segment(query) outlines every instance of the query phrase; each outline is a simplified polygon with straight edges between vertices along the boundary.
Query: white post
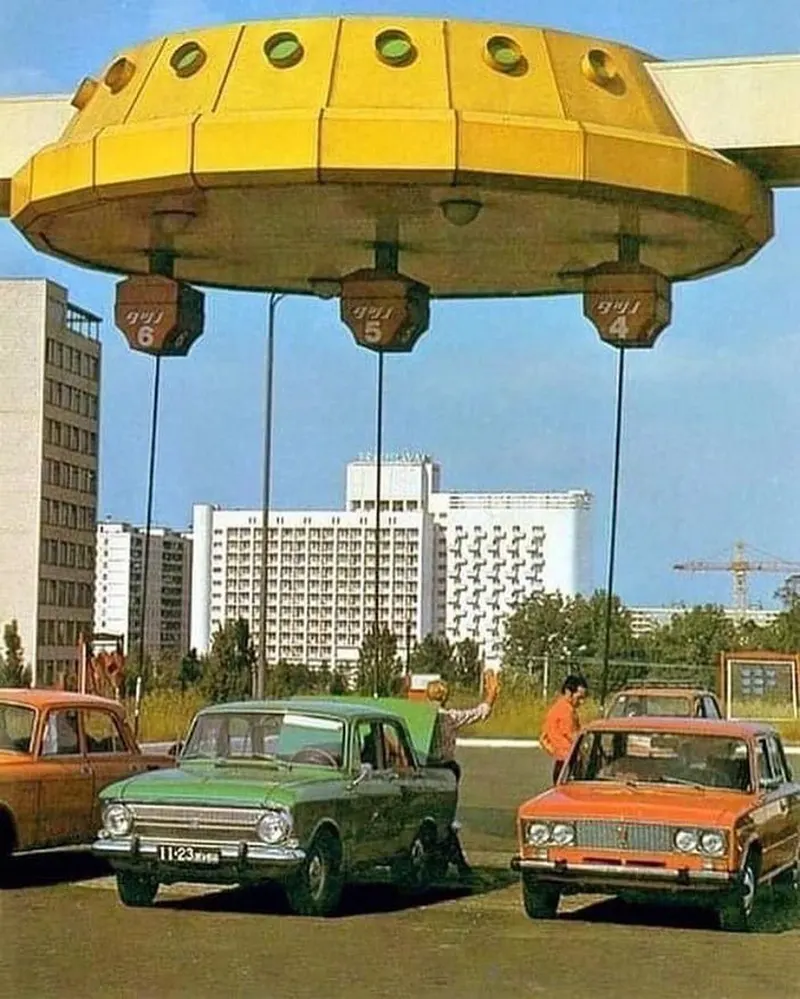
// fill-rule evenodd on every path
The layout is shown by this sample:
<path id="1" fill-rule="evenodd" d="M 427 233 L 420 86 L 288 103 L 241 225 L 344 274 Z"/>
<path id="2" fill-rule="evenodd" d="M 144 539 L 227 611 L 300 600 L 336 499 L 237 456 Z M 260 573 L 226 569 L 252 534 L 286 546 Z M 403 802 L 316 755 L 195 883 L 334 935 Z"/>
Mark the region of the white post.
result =
<path id="1" fill-rule="evenodd" d="M 543 662 L 543 675 L 542 692 L 543 700 L 547 701 L 548 697 L 549 683 L 549 651 L 544 653 Z"/>
<path id="2" fill-rule="evenodd" d="M 142 678 L 140 674 L 136 679 L 134 710 L 134 737 L 138 742 L 139 732 L 139 723 L 142 693 Z"/>

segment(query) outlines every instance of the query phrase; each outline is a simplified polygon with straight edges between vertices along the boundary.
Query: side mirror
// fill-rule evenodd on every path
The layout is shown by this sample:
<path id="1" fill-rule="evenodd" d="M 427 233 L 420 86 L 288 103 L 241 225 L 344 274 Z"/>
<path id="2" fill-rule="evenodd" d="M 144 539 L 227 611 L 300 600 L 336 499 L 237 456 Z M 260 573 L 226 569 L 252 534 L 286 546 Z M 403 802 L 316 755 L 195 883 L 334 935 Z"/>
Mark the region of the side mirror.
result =
<path id="1" fill-rule="evenodd" d="M 178 757 L 183 749 L 184 743 L 181 739 L 171 745 L 167 751 L 167 755 L 174 757 Z"/>
<path id="2" fill-rule="evenodd" d="M 359 773 L 350 783 L 348 787 L 353 788 L 357 786 L 370 776 L 373 772 L 373 768 L 370 763 L 362 762 L 359 767 Z"/>

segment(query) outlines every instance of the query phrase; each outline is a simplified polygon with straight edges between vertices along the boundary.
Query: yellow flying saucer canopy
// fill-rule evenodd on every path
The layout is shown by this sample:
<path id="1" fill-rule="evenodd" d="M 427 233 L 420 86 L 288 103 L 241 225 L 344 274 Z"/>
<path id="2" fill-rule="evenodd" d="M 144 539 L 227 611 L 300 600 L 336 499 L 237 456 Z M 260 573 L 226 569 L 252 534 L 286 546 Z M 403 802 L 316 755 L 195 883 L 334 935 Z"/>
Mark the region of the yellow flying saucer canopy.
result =
<path id="1" fill-rule="evenodd" d="M 36 152 L 12 180 L 11 218 L 36 248 L 50 254 L 128 275 L 147 274 L 154 254 L 170 254 L 174 279 L 197 284 L 306 293 L 340 287 L 346 276 L 375 266 L 375 244 L 384 228 L 396 233 L 399 270 L 438 297 L 524 295 L 583 291 L 587 273 L 617 259 L 620 238 L 636 238 L 638 264 L 674 281 L 720 270 L 746 261 L 771 235 L 771 196 L 749 171 L 717 153 L 688 143 L 645 69 L 646 56 L 623 45 L 532 27 L 453 21 L 369 17 L 232 24 L 160 38 L 118 53 L 96 78 L 87 78 L 74 93 L 75 115 L 59 141 Z"/>

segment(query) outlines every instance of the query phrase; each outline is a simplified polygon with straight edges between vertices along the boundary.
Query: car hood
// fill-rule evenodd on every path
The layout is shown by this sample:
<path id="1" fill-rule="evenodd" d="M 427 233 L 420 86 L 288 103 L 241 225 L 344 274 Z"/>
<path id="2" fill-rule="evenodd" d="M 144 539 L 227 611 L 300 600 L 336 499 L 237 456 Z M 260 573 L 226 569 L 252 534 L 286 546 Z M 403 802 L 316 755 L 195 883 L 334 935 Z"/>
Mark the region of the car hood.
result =
<path id="1" fill-rule="evenodd" d="M 177 768 L 146 773 L 114 783 L 101 792 L 101 798 L 144 803 L 215 805 L 258 807 L 270 801 L 290 806 L 300 800 L 335 796 L 337 787 L 343 786 L 349 777 L 342 773 L 323 772 L 320 768 L 299 766 L 294 766 L 289 770 L 278 770 L 268 765 L 220 766 L 208 762 L 198 763 L 181 763 Z"/>
<path id="2" fill-rule="evenodd" d="M 711 789 L 704 790 L 671 785 L 637 785 L 576 783 L 560 785 L 522 804 L 519 809 L 519 818 L 579 819 L 644 822 L 674 825 L 731 825 L 736 817 L 751 806 L 754 797 L 742 792 Z"/>

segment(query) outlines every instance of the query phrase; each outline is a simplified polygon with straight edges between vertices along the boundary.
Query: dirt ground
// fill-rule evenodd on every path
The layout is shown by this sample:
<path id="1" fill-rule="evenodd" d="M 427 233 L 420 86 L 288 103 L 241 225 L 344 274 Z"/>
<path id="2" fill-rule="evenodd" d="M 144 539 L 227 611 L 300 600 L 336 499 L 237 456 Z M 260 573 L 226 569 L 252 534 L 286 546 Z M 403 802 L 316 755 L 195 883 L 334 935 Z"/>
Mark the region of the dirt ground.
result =
<path id="1" fill-rule="evenodd" d="M 507 996 L 582 999 L 589 997 L 659 997 L 663 999 L 770 999 L 800 995 L 800 913 L 766 908 L 757 932 L 746 937 L 717 932 L 709 914 L 677 908 L 663 909 L 623 905 L 613 900 L 583 897 L 566 899 L 555 922 L 532 922 L 522 914 L 516 877 L 507 870 L 513 847 L 513 817 L 517 801 L 536 792 L 546 780 L 547 762 L 535 751 L 472 749 L 460 753 L 465 772 L 461 812 L 464 842 L 479 874 L 469 890 L 452 884 L 414 905 L 380 885 L 348 890 L 341 915 L 326 921 L 287 916 L 280 891 L 219 891 L 181 885 L 162 890 L 153 910 L 128 910 L 120 904 L 105 867 L 84 853 L 43 854 L 15 860 L 8 887 L 0 892 L 0 997 L 154 997 L 309 999 L 452 996 L 461 999 Z"/>

